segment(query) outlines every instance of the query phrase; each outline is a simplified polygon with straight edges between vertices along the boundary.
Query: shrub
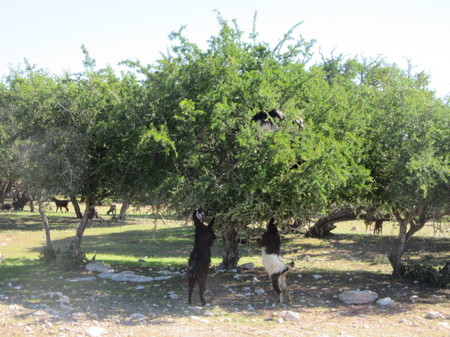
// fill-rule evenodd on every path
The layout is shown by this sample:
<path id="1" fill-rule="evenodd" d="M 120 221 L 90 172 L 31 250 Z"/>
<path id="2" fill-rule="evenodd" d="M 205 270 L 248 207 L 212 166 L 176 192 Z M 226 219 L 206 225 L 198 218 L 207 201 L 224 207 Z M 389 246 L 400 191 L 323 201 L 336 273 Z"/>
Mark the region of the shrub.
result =
<path id="1" fill-rule="evenodd" d="M 404 279 L 413 279 L 425 284 L 434 286 L 443 287 L 449 287 L 450 283 L 450 275 L 447 273 L 443 273 L 437 268 L 430 265 L 425 264 L 421 263 L 404 263 L 401 265 L 400 274 Z"/>

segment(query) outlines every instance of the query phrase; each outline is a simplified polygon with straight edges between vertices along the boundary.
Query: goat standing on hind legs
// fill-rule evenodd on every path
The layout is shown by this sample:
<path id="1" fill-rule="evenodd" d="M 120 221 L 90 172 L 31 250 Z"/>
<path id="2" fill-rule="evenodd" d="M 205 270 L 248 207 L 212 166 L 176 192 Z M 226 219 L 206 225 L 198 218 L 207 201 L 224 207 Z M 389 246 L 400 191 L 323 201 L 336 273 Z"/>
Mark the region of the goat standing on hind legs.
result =
<path id="1" fill-rule="evenodd" d="M 262 249 L 262 259 L 263 265 L 271 280 L 274 291 L 279 295 L 279 303 L 291 303 L 291 296 L 288 290 L 286 282 L 286 274 L 293 265 L 293 261 L 289 266 L 284 263 L 280 255 L 281 241 L 274 218 L 271 218 L 266 231 L 258 242 Z"/>
<path id="2" fill-rule="evenodd" d="M 211 261 L 211 248 L 216 237 L 212 229 L 214 217 L 208 225 L 204 225 L 203 221 L 205 217 L 201 209 L 198 208 L 193 211 L 192 217 L 195 227 L 195 237 L 194 248 L 190 254 L 188 271 L 189 277 L 188 286 L 189 284 L 188 304 L 191 304 L 193 290 L 196 280 L 199 287 L 199 294 L 201 303 L 203 306 L 207 303 L 204 298 L 204 294 L 206 287 L 206 281 Z"/>

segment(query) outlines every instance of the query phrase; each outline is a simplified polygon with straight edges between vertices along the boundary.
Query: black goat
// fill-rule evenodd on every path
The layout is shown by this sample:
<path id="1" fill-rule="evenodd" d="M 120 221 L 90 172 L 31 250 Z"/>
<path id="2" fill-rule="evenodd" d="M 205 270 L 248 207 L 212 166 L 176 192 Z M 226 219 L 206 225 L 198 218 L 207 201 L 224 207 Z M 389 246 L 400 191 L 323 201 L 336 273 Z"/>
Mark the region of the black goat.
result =
<path id="1" fill-rule="evenodd" d="M 191 216 L 195 226 L 195 237 L 194 248 L 190 255 L 188 272 L 189 276 L 188 283 L 189 288 L 188 299 L 188 303 L 191 304 L 193 290 L 196 280 L 199 287 L 199 293 L 201 304 L 205 305 L 204 293 L 206 288 L 206 281 L 211 261 L 211 248 L 216 238 L 212 228 L 214 223 L 214 217 L 208 225 L 204 225 L 203 221 L 205 217 L 201 208 L 196 208 Z"/>
<path id="2" fill-rule="evenodd" d="M 279 303 L 287 303 L 291 302 L 291 296 L 288 290 L 286 282 L 286 274 L 293 265 L 293 261 L 290 265 L 286 265 L 283 261 L 280 255 L 281 241 L 274 218 L 271 218 L 267 227 L 267 231 L 263 234 L 262 239 L 258 241 L 259 244 L 262 248 L 262 259 L 263 265 L 271 280 L 274 291 L 279 295 Z"/>
<path id="3" fill-rule="evenodd" d="M 68 206 L 69 200 L 59 200 L 52 196 L 51 201 L 55 202 L 56 208 L 56 212 L 60 209 L 62 213 L 62 208 L 66 208 L 66 214 L 69 210 Z"/>
<path id="4" fill-rule="evenodd" d="M 274 123 L 273 122 L 272 118 L 277 118 L 281 121 L 285 120 L 285 116 L 283 112 L 277 109 L 273 109 L 266 113 L 265 111 L 261 111 L 256 114 L 252 117 L 252 121 L 253 121 L 257 122 L 260 127 L 264 130 L 275 131 L 278 129 Z"/>
<path id="5" fill-rule="evenodd" d="M 1 210 L 14 210 L 14 208 L 12 204 L 6 203 L 4 204 L 0 207 Z"/>
<path id="6" fill-rule="evenodd" d="M 374 227 L 373 234 L 382 234 L 383 222 L 383 220 L 376 220 L 375 223 Z"/>

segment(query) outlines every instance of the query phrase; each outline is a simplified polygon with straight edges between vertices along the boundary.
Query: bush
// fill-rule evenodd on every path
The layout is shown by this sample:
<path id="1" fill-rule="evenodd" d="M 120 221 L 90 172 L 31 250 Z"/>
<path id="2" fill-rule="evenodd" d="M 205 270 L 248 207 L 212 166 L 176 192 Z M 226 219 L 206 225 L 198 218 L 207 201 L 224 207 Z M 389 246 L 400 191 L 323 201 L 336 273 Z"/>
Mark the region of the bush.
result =
<path id="1" fill-rule="evenodd" d="M 54 262 L 60 253 L 59 248 L 57 252 L 56 250 L 50 249 L 46 246 L 44 246 L 42 250 L 39 254 L 39 259 L 45 262 L 46 263 Z"/>
<path id="2" fill-rule="evenodd" d="M 66 269 L 81 269 L 83 268 L 90 262 L 82 251 L 80 251 L 78 255 L 74 254 L 72 250 L 68 248 L 68 250 L 63 252 L 60 257 L 59 261 L 61 266 Z"/>
<path id="3" fill-rule="evenodd" d="M 437 268 L 430 265 L 419 263 L 403 263 L 401 266 L 400 273 L 403 278 L 408 279 L 413 279 L 425 284 L 434 286 L 443 287 L 449 287 L 450 283 L 450 275 Z"/>

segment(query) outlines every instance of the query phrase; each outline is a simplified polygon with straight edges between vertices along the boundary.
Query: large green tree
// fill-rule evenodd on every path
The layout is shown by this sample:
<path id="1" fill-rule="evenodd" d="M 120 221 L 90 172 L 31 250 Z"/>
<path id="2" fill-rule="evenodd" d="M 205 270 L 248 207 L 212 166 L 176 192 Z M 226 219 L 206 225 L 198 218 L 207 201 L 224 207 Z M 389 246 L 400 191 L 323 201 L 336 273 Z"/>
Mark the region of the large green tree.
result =
<path id="1" fill-rule="evenodd" d="M 224 241 L 223 268 L 234 268 L 239 260 L 237 242 L 238 234 L 250 224 L 266 221 L 273 214 L 281 220 L 291 216 L 303 218 L 321 211 L 334 200 L 338 202 L 340 196 L 351 196 L 353 190 L 364 187 L 369 172 L 358 164 L 358 139 L 349 132 L 333 129 L 332 125 L 327 125 L 328 117 L 341 120 L 343 111 L 337 104 L 331 102 L 335 95 L 324 78 L 322 72 L 308 72 L 305 65 L 310 58 L 311 43 L 301 38 L 293 39 L 293 29 L 274 48 L 257 41 L 257 35 L 254 31 L 247 41 L 235 23 L 231 24 L 219 17 L 220 33 L 210 38 L 208 49 L 202 50 L 184 37 L 181 30 L 171 37 L 177 42 L 172 52 L 167 55 L 153 68 L 141 68 L 147 75 L 146 84 L 154 96 L 153 105 L 157 120 L 167 133 L 177 155 L 172 173 L 168 175 L 165 184 L 171 206 L 186 211 L 200 205 L 211 215 L 216 215 Z M 263 131 L 251 120 L 253 115 L 262 110 L 268 111 L 275 108 L 283 110 L 287 116 L 284 121 L 274 120 L 278 127 L 276 132 Z M 307 119 L 307 126 L 302 130 L 293 122 L 297 118 Z M 299 161 L 305 162 L 294 171 L 290 168 Z"/>

